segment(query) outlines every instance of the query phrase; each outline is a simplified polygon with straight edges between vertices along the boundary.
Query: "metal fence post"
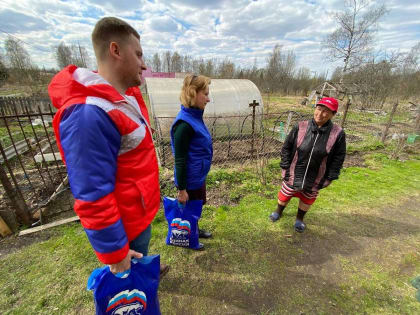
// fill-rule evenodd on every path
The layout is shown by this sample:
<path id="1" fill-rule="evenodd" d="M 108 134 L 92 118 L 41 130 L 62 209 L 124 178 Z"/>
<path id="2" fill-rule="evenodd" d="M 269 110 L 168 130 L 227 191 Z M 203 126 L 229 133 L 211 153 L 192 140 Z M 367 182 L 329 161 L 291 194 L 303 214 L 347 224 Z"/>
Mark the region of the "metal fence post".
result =
<path id="1" fill-rule="evenodd" d="M 161 164 L 160 165 L 164 167 L 166 166 L 166 160 L 165 145 L 164 140 L 162 135 L 162 131 L 160 125 L 160 121 L 159 123 L 158 117 L 154 116 L 155 125 L 157 130 L 157 139 L 158 145 L 160 148 L 160 159 L 159 159 Z"/>
<path id="2" fill-rule="evenodd" d="M 350 97 L 349 97 L 344 109 L 343 117 L 341 123 L 341 127 L 344 128 L 344 126 L 346 119 L 348 111 L 349 108 L 351 104 L 351 100 Z"/>
<path id="3" fill-rule="evenodd" d="M 254 152 L 254 144 L 255 138 L 254 140 L 255 128 L 255 108 L 260 104 L 255 101 L 257 100 L 253 100 L 253 102 L 249 104 L 250 105 L 248 106 L 253 108 L 252 117 L 252 137 L 251 152 L 252 156 Z"/>
<path id="4" fill-rule="evenodd" d="M 389 120 L 384 130 L 384 132 L 381 139 L 382 143 L 384 143 L 390 127 L 392 123 L 393 117 L 396 111 L 398 104 L 398 100 L 393 106 L 389 119 Z"/>
<path id="5" fill-rule="evenodd" d="M 13 193 L 13 189 L 11 184 L 7 176 L 7 174 L 3 168 L 3 167 L 0 163 L 0 181 L 2 184 L 7 196 L 12 200 L 10 197 Z M 17 231 L 18 224 L 15 215 L 9 212 L 7 213 L 2 213 L 0 217 L 3 219 L 13 232 Z"/>
<path id="6" fill-rule="evenodd" d="M 14 180 L 14 182 L 16 189 L 14 189 L 8 178 L 7 174 L 1 164 L 0 169 L 0 180 L 4 188 L 6 193 L 15 209 L 16 213 L 23 223 L 30 226 L 32 222 L 30 214 L 27 206 L 16 181 Z M 12 172 L 8 164 L 8 160 L 6 155 L 0 142 L 0 152 L 4 159 L 4 163 L 8 166 L 10 172 Z M 12 180 L 14 178 L 12 174 Z"/>

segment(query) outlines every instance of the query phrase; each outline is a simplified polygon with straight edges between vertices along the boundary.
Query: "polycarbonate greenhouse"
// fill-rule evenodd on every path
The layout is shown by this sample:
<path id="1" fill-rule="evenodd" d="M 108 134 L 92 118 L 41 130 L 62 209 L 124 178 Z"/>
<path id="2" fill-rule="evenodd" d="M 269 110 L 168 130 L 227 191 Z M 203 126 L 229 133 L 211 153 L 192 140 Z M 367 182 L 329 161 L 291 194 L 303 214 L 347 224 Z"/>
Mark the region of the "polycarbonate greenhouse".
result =
<path id="1" fill-rule="evenodd" d="M 212 79 L 209 91 L 210 101 L 206 107 L 204 115 L 208 117 L 221 116 L 243 115 L 251 113 L 253 109 L 248 106 L 254 100 L 260 104 L 256 109 L 257 112 L 262 111 L 263 106 L 261 94 L 255 84 L 249 80 L 241 79 Z M 175 117 L 180 109 L 180 102 L 179 97 L 183 82 L 183 78 L 145 78 L 150 107 L 153 117 Z"/>

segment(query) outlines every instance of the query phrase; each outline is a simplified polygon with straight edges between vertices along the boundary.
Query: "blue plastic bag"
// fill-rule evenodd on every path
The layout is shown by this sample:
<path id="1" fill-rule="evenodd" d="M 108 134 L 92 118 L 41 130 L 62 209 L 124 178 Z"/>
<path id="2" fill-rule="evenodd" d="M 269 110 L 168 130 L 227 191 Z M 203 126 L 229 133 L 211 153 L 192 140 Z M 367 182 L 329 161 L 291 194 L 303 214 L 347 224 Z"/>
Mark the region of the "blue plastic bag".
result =
<path id="1" fill-rule="evenodd" d="M 168 223 L 168 232 L 166 242 L 166 244 L 171 245 L 191 248 L 197 250 L 200 246 L 199 242 L 198 221 L 200 219 L 202 210 L 203 202 L 202 200 L 192 200 L 187 202 L 185 206 L 179 203 L 177 199 L 166 197 L 164 197 L 163 202 L 164 204 L 165 216 Z"/>
<path id="2" fill-rule="evenodd" d="M 111 272 L 108 266 L 96 269 L 93 271 L 88 280 L 87 289 L 93 291 L 96 310 L 97 315 L 107 314 L 114 315 L 161 315 L 160 311 L 158 297 L 157 293 L 158 291 L 160 271 L 160 255 L 146 256 L 140 259 L 132 259 L 130 273 L 124 273 L 123 277 L 118 277 Z"/>

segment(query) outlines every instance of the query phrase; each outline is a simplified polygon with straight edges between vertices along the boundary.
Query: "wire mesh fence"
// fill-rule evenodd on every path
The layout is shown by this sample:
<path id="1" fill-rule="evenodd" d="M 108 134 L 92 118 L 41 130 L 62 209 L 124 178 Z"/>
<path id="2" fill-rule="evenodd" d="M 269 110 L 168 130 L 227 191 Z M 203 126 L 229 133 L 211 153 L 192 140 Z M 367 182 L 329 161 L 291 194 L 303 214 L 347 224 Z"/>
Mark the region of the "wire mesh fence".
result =
<path id="1" fill-rule="evenodd" d="M 287 111 L 280 113 L 246 115 L 205 117 L 204 121 L 213 139 L 213 159 L 212 163 L 215 165 L 221 165 L 234 162 L 242 163 L 248 160 L 262 156 L 273 157 L 279 157 L 282 144 L 288 132 L 298 121 L 306 119 L 312 116 L 298 113 L 294 111 Z M 156 126 L 158 130 L 156 138 L 156 144 L 161 164 L 163 167 L 172 168 L 174 163 L 170 142 L 170 128 L 175 117 L 155 117 Z"/>
<path id="2" fill-rule="evenodd" d="M 65 167 L 58 152 L 53 129 L 51 124 L 54 114 L 53 110 L 49 104 L 49 100 L 43 99 L 15 98 L 0 98 L 0 162 L 3 175 L 0 190 L 2 197 L 0 201 L 0 211 L 5 220 L 13 226 L 13 209 L 23 222 L 27 224 L 32 224 L 34 220 L 42 224 L 43 218 L 42 214 L 48 213 L 49 218 L 57 217 L 60 213 L 66 212 L 72 208 L 71 197 L 68 193 L 67 176 Z M 64 197 L 62 192 L 67 192 Z M 37 211 L 41 209 L 45 211 Z"/>
<path id="3" fill-rule="evenodd" d="M 395 100 L 387 103 L 379 102 L 367 105 L 359 95 L 350 98 L 350 103 L 348 97 L 340 98 L 340 105 L 338 114 L 333 118 L 334 122 L 345 128 L 348 140 L 354 143 L 359 142 L 365 146 L 365 141 L 386 143 L 391 144 L 394 139 L 404 139 L 409 141 L 419 135 L 420 131 L 420 103 L 406 100 Z M 314 98 L 312 103 L 307 102 L 307 98 L 286 96 L 281 97 L 270 94 L 264 94 L 264 103 L 266 109 L 270 109 L 270 113 L 285 107 L 306 115 L 312 115 L 316 103 Z"/>

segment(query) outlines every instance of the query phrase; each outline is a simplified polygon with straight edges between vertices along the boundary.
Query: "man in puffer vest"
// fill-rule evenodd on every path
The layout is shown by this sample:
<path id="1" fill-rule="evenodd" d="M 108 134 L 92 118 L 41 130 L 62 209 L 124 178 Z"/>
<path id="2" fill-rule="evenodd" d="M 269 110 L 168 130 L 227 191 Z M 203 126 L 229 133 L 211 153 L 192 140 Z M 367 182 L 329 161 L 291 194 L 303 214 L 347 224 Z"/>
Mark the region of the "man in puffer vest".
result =
<path id="1" fill-rule="evenodd" d="M 146 69 L 139 35 L 135 29 L 125 22 L 117 18 L 107 17 L 98 21 L 92 33 L 92 40 L 98 66 L 97 72 L 71 65 L 67 66 L 53 78 L 48 88 L 49 94 L 53 104 L 58 110 L 54 118 L 53 125 L 59 150 L 67 168 L 70 187 L 75 199 L 74 208 L 98 258 L 102 263 L 110 265 L 110 270 L 115 274 L 122 273 L 130 269 L 131 257 L 139 258 L 148 254 L 148 248 L 151 235 L 151 223 L 160 207 L 160 198 L 158 165 L 153 142 L 148 112 L 139 89 L 142 71 Z M 161 273 L 167 273 L 168 266 L 161 266 Z"/>
<path id="2" fill-rule="evenodd" d="M 314 112 L 314 116 L 312 120 L 299 122 L 292 130 L 287 137 L 281 151 L 281 164 L 283 181 L 281 189 L 278 194 L 278 205 L 277 210 L 270 215 L 270 219 L 274 222 L 278 220 L 281 216 L 283 211 L 292 197 L 300 198 L 298 211 L 294 227 L 297 232 L 303 232 L 306 226 L 303 220 L 305 215 L 317 198 L 319 190 L 328 186 L 334 180 L 338 179 L 345 158 L 346 150 L 345 132 L 337 125 L 332 123 L 331 119 L 336 113 L 338 109 L 338 101 L 333 98 L 327 97 L 321 99 L 317 104 Z"/>

